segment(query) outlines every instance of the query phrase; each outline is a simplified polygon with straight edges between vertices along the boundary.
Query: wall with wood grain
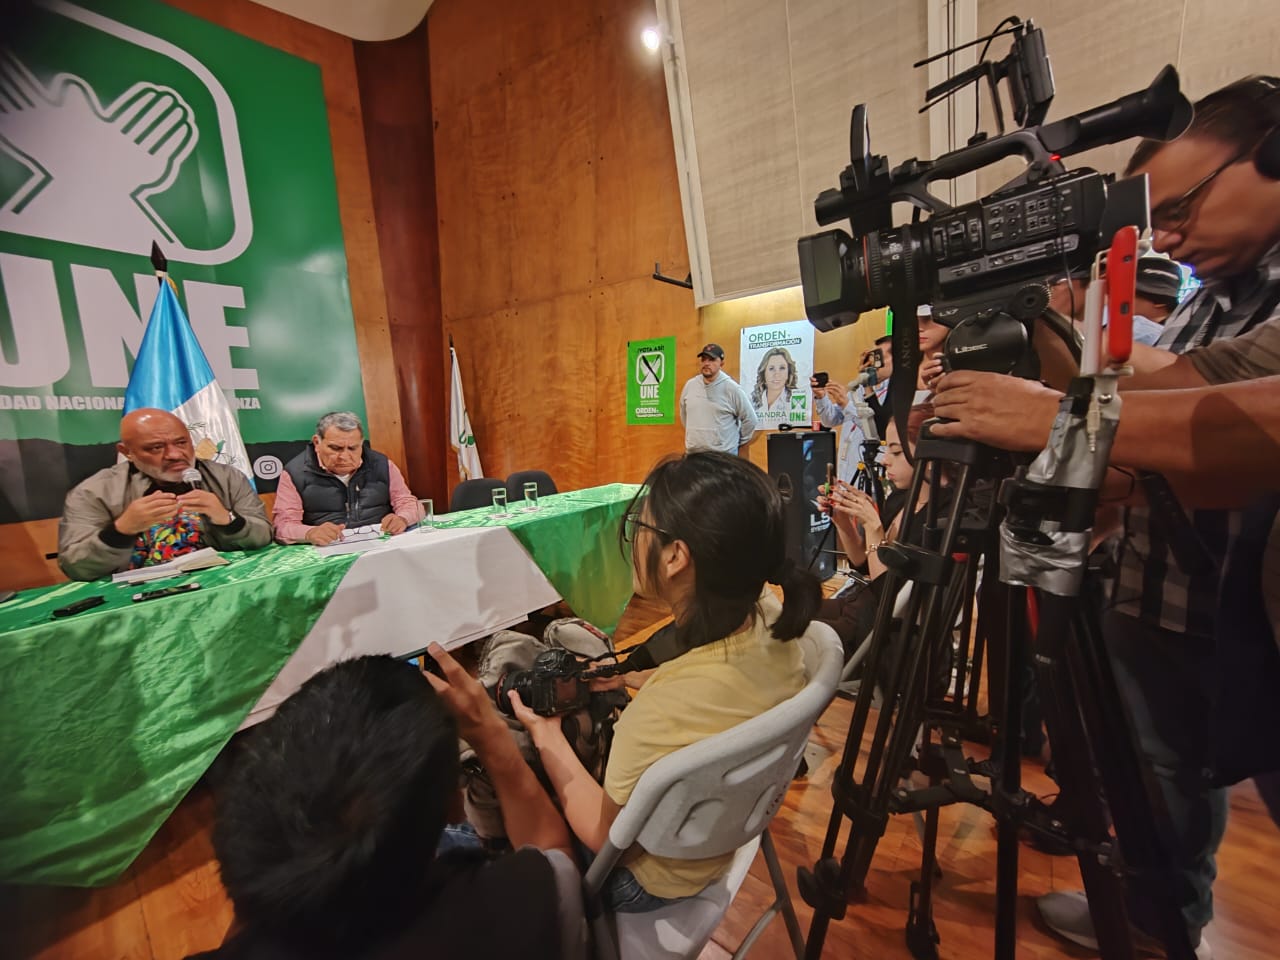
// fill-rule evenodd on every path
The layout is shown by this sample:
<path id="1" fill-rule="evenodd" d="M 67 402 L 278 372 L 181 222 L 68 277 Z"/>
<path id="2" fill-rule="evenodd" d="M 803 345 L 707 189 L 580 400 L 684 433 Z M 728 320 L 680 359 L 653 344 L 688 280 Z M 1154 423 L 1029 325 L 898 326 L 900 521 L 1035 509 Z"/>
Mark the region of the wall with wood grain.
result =
<path id="1" fill-rule="evenodd" d="M 655 260 L 669 276 L 685 277 L 688 263 L 662 63 L 639 45 L 639 29 L 654 18 L 652 3 L 639 0 L 570 0 L 555 4 L 531 4 L 518 0 L 436 0 L 428 16 L 444 330 L 457 348 L 471 419 L 486 475 L 502 477 L 518 469 L 546 468 L 564 489 L 617 480 L 640 480 L 659 456 L 684 449 L 680 426 L 626 426 L 625 379 L 626 341 L 674 334 L 678 345 L 678 383 L 695 374 L 695 353 L 708 338 L 688 290 L 651 280 Z"/>
<path id="2" fill-rule="evenodd" d="M 400 402 L 379 247 L 352 40 L 245 0 L 168 0 L 174 5 L 206 20 L 320 65 L 333 147 L 335 176 L 350 279 L 350 292 L 365 395 L 369 433 L 377 447 L 403 466 L 405 460 Z M 24 524 L 0 525 L 0 587 L 17 589 L 63 580 L 55 564 L 44 556 L 56 550 L 56 518 Z M 323 376 L 323 358 L 317 358 L 317 376 Z"/>

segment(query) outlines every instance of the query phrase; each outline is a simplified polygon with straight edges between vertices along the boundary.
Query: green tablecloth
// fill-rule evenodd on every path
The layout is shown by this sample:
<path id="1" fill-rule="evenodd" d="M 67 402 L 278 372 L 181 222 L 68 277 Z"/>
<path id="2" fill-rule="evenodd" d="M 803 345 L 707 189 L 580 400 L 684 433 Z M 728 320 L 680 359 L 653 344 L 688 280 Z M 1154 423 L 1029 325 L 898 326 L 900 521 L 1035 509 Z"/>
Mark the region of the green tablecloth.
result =
<path id="1" fill-rule="evenodd" d="M 126 868 L 223 747 L 310 628 L 356 556 L 320 557 L 313 551 L 274 547 L 247 554 L 228 554 L 232 564 L 191 575 L 203 588 L 188 595 L 133 604 L 132 594 L 172 583 L 127 587 L 104 582 L 67 584 L 32 593 L 6 604 L 0 618 L 0 881 L 92 885 L 108 882 Z M 108 597 L 106 605 L 62 620 L 50 621 L 51 610 L 93 594 Z"/>
<path id="2" fill-rule="evenodd" d="M 632 575 L 629 551 L 619 547 L 618 530 L 625 510 L 639 488 L 633 484 L 614 484 L 542 497 L 536 511 L 525 513 L 523 501 L 509 505 L 510 517 L 496 518 L 489 507 L 443 515 L 438 525 L 449 528 L 502 525 L 511 531 L 564 600 L 580 616 L 611 635 L 632 593 Z"/>
<path id="3" fill-rule="evenodd" d="M 310 548 L 272 547 L 249 554 L 225 554 L 233 563 L 191 575 L 203 588 L 178 597 L 134 604 L 132 594 L 175 582 L 128 587 L 104 581 L 66 584 L 26 592 L 0 608 L 0 882 L 97 885 L 109 882 L 130 864 L 188 790 L 206 770 L 313 625 L 357 555 L 322 557 Z M 507 526 L 555 587 L 577 613 L 611 633 L 631 594 L 630 560 L 618 546 L 617 527 L 635 486 L 617 484 L 543 498 L 539 510 L 497 519 L 486 509 L 442 515 L 440 527 Z M 51 620 L 52 610 L 95 594 L 108 598 L 106 604 L 64 620 Z"/>

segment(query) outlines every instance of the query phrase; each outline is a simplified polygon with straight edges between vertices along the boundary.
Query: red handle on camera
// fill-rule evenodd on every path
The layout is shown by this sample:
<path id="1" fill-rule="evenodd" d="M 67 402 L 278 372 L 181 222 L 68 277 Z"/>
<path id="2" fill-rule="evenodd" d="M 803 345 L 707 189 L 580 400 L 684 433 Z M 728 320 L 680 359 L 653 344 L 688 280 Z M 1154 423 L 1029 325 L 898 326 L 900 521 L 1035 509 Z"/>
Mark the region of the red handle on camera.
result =
<path id="1" fill-rule="evenodd" d="M 1108 365 L 1119 366 L 1128 362 L 1132 349 L 1134 300 L 1136 292 L 1137 253 L 1139 236 L 1137 226 L 1130 225 L 1120 228 L 1115 234 L 1107 258 L 1107 276 L 1108 324 L 1106 346 Z"/>

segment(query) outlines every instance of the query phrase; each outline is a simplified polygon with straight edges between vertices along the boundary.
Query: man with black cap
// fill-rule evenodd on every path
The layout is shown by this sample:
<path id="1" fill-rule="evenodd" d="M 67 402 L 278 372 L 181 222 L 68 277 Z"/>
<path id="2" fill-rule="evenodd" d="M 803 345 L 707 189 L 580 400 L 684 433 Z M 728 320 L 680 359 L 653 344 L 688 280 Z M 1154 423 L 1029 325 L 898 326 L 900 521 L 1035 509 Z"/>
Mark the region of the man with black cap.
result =
<path id="1" fill-rule="evenodd" d="M 1135 342 L 1154 346 L 1162 331 L 1162 324 L 1178 304 L 1178 295 L 1182 285 L 1182 276 L 1179 264 L 1163 256 L 1149 255 L 1138 259 L 1136 290 L 1133 311 L 1135 318 L 1133 333 Z M 1089 268 L 1081 268 L 1066 278 L 1059 279 L 1051 285 L 1049 306 L 1060 314 L 1078 323 L 1084 317 L 1085 293 L 1089 277 Z"/>
<path id="2" fill-rule="evenodd" d="M 1136 279 L 1136 291 L 1133 313 L 1162 325 L 1178 304 L 1183 279 L 1181 269 L 1175 261 L 1162 256 L 1150 255 L 1139 258 Z"/>
<path id="3" fill-rule="evenodd" d="M 708 342 L 699 353 L 700 375 L 692 377 L 683 387 L 679 407 L 681 420 L 686 430 L 686 450 L 707 449 L 738 454 L 750 441 L 757 427 L 757 418 L 748 396 L 739 384 L 723 371 L 724 351 L 720 345 Z"/>

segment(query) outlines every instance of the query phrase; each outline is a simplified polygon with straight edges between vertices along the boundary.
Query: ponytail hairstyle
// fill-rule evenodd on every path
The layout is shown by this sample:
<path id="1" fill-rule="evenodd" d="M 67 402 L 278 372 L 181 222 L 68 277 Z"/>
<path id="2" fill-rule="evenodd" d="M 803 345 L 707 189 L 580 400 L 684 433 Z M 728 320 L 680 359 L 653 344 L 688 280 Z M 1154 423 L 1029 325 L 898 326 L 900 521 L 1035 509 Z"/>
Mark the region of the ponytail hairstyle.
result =
<path id="1" fill-rule="evenodd" d="M 766 580 L 783 588 L 783 610 L 771 629 L 772 637 L 786 642 L 803 634 L 820 607 L 821 587 L 816 577 L 785 556 L 785 515 L 777 487 L 764 472 L 745 459 L 722 452 L 696 451 L 660 462 L 649 474 L 628 515 L 638 518 L 645 509 L 644 524 L 653 532 L 646 555 L 634 557 L 648 582 L 657 582 L 662 546 L 680 539 L 689 549 L 695 572 L 694 596 L 676 628 L 679 648 L 689 649 L 730 636 L 752 615 Z"/>

